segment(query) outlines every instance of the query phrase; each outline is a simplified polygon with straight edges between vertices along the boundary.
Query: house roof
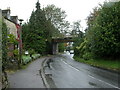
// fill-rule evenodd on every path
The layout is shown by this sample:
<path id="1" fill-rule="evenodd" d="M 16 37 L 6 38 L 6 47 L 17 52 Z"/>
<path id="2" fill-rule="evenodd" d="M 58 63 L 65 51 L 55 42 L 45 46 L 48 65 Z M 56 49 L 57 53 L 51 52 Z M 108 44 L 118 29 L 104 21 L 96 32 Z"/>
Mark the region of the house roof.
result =
<path id="1" fill-rule="evenodd" d="M 16 20 L 18 19 L 18 16 L 10 16 L 10 11 L 11 11 L 9 7 L 8 9 L 2 10 L 2 14 L 4 18 L 11 22 L 15 24 L 18 24 Z M 5 16 L 9 13 L 10 18 L 9 18 Z"/>
<path id="2" fill-rule="evenodd" d="M 9 19 L 4 17 L 6 19 L 11 22 L 15 24 L 17 24 L 17 23 Z"/>
<path id="3" fill-rule="evenodd" d="M 9 11 L 10 13 L 10 9 L 6 9 L 1 11 L 3 12 L 1 13 L 5 13 Z"/>

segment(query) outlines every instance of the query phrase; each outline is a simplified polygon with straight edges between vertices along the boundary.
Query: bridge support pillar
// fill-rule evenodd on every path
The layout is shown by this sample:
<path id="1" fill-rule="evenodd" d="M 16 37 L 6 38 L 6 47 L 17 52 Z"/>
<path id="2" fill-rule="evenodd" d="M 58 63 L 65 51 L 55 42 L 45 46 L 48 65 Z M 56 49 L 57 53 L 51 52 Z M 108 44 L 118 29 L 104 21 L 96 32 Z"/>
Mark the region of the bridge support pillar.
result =
<path id="1" fill-rule="evenodd" d="M 53 55 L 58 53 L 58 43 L 53 43 L 53 45 L 52 49 Z"/>

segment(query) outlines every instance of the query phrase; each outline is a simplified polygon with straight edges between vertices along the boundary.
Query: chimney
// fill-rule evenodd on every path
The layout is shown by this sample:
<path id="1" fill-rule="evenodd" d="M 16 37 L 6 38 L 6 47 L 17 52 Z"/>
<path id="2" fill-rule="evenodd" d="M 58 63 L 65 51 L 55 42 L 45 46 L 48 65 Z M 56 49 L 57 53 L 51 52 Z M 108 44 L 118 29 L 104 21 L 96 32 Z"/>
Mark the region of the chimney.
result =
<path id="1" fill-rule="evenodd" d="M 10 19 L 10 8 L 6 8 L 8 9 L 2 10 L 2 13 L 3 17 L 8 18 L 6 19 Z"/>

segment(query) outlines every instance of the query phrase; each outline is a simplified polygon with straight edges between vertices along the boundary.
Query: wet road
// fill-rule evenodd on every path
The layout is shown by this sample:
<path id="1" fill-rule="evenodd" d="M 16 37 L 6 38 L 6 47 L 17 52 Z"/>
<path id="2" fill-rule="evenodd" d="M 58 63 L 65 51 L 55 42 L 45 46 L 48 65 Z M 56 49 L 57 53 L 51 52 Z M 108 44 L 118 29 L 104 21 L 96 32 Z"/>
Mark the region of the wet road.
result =
<path id="1" fill-rule="evenodd" d="M 119 85 L 117 84 L 120 83 L 120 80 L 119 82 L 118 77 L 120 77 L 117 73 L 115 73 L 101 69 L 85 64 L 74 61 L 70 55 L 68 54 L 70 53 L 65 53 L 67 54 L 57 55 L 52 58 L 53 62 L 51 64 L 50 62 L 51 69 L 47 68 L 46 67 L 45 73 L 48 74 L 52 74 L 48 77 L 53 81 L 49 82 L 51 81 L 48 79 L 49 83 L 50 82 L 49 84 L 54 83 L 51 87 L 64 88 L 115 88 L 120 89 Z"/>

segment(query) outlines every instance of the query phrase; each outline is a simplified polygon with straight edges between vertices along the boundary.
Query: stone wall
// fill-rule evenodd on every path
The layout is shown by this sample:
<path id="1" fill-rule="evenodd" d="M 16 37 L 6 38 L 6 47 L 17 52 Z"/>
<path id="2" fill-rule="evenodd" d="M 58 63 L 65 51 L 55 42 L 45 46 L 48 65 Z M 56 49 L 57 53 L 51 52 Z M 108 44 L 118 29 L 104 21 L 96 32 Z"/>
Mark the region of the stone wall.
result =
<path id="1" fill-rule="evenodd" d="M 6 24 L 8 29 L 8 33 L 11 34 L 13 34 L 17 39 L 17 30 L 16 25 L 12 22 L 6 19 L 4 19 L 4 21 Z"/>

